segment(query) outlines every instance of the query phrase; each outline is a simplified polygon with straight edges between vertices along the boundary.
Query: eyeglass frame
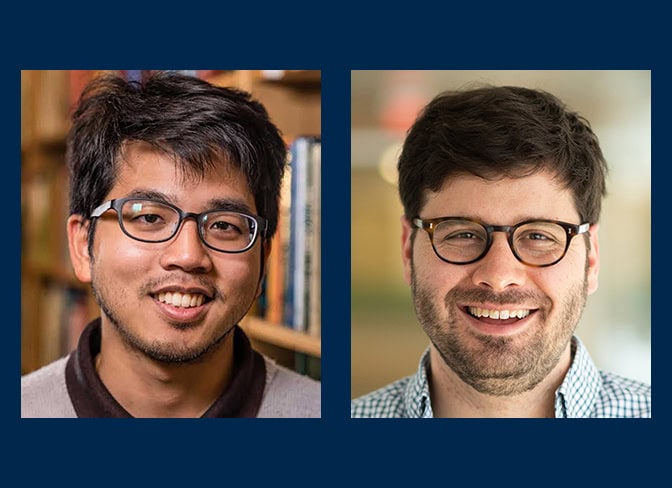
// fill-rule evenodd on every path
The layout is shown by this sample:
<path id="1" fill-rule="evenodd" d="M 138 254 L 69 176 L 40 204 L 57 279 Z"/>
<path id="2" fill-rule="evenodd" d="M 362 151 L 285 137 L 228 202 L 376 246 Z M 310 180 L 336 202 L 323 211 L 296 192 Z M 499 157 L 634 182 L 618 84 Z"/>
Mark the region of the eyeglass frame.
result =
<path id="1" fill-rule="evenodd" d="M 549 219 L 529 219 L 510 226 L 500 226 L 487 224 L 477 219 L 462 217 L 442 217 L 430 219 L 422 219 L 419 217 L 412 218 L 412 225 L 416 228 L 424 230 L 429 236 L 432 247 L 437 257 L 443 261 L 450 264 L 461 265 L 471 264 L 484 258 L 491 248 L 493 241 L 492 234 L 495 232 L 503 232 L 507 234 L 507 241 L 514 256 L 518 261 L 528 266 L 537 267 L 548 267 L 556 264 L 564 258 L 574 237 L 589 231 L 590 223 L 575 224 Z M 565 248 L 559 258 L 552 262 L 547 264 L 532 264 L 525 261 L 519 256 L 514 247 L 513 236 L 517 229 L 525 225 L 538 222 L 543 223 L 551 223 L 559 225 L 565 230 L 567 238 Z M 481 254 L 474 259 L 464 262 L 456 262 L 450 261 L 440 255 L 435 246 L 434 241 L 434 230 L 440 223 L 450 220 L 460 220 L 474 223 L 483 227 L 486 231 L 486 244 Z"/>
<path id="2" fill-rule="evenodd" d="M 177 235 L 183 223 L 187 219 L 191 218 L 197 223 L 198 234 L 201 241 L 205 246 L 215 251 L 230 254 L 235 254 L 245 252 L 252 248 L 260 235 L 265 239 L 268 229 L 268 221 L 262 217 L 255 215 L 235 210 L 225 209 L 212 209 L 201 213 L 187 212 L 172 204 L 164 201 L 150 198 L 134 197 L 124 197 L 107 201 L 94 209 L 90 215 L 89 219 L 100 218 L 106 212 L 111 209 L 115 210 L 119 226 L 124 234 L 130 238 L 139 242 L 154 243 L 158 243 L 167 242 Z M 158 240 L 151 240 L 143 239 L 133 236 L 128 232 L 123 224 L 123 217 L 121 209 L 126 202 L 134 200 L 141 201 L 146 201 L 160 204 L 175 210 L 179 217 L 178 222 L 173 233 L 169 237 Z M 249 244 L 245 248 L 235 251 L 229 251 L 218 249 L 207 242 L 204 238 L 200 219 L 205 215 L 216 212 L 227 212 L 236 213 L 251 219 L 255 222 L 255 233 Z"/>

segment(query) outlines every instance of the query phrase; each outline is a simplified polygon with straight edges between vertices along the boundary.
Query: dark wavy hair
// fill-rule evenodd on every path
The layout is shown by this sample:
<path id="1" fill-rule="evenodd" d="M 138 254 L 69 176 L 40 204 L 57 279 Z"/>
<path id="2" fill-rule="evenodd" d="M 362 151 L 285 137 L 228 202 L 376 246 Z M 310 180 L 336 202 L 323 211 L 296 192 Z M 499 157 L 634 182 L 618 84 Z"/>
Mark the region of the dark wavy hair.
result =
<path id="1" fill-rule="evenodd" d="M 441 93 L 426 106 L 408 131 L 398 163 L 400 197 L 407 219 L 417 217 L 425 203 L 425 190 L 438 191 L 446 179 L 459 174 L 470 174 L 486 179 L 527 176 L 542 170 L 550 170 L 562 185 L 571 191 L 582 222 L 596 223 L 599 219 L 602 199 L 606 194 L 607 165 L 600 148 L 598 140 L 586 119 L 568 109 L 558 98 L 544 91 L 518 87 L 504 86 L 500 87 L 486 86 L 463 91 Z"/>
<path id="2" fill-rule="evenodd" d="M 279 130 L 271 121 L 265 108 L 248 93 L 235 89 L 218 87 L 197 78 L 173 72 L 157 72 L 140 82 L 126 80 L 116 75 L 107 75 L 96 78 L 84 89 L 72 118 L 72 125 L 67 142 L 67 157 L 70 173 L 70 213 L 82 215 L 87 219 L 93 210 L 100 205 L 115 183 L 125 147 L 130 143 L 143 142 L 172 157 L 182 174 L 203 177 L 209 169 L 222 164 L 235 166 L 244 173 L 260 216 L 268 221 L 267 239 L 271 238 L 277 227 L 280 188 L 286 164 L 287 149 Z M 93 224 L 89 233 L 90 245 L 93 232 Z"/>

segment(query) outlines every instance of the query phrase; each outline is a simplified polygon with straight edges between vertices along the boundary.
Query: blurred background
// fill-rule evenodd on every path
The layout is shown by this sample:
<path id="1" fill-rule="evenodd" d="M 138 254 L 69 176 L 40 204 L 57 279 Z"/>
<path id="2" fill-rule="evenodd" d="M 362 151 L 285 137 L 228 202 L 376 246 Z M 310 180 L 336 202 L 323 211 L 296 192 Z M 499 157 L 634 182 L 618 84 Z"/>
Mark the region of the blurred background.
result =
<path id="1" fill-rule="evenodd" d="M 414 372 L 428 341 L 415 316 L 409 289 L 403 280 L 400 241 L 400 219 L 402 211 L 396 188 L 396 162 L 405 133 L 424 104 L 440 91 L 464 88 L 476 83 L 525 86 L 549 91 L 589 120 L 609 165 L 608 195 L 603 204 L 600 226 L 601 269 L 598 291 L 590 296 L 577 334 L 587 346 L 597 367 L 647 382 L 651 381 L 651 245 L 651 71 L 527 71 L 352 71 L 351 76 L 351 205 L 351 275 L 352 279 L 351 314 L 351 397 L 356 397 Z"/>

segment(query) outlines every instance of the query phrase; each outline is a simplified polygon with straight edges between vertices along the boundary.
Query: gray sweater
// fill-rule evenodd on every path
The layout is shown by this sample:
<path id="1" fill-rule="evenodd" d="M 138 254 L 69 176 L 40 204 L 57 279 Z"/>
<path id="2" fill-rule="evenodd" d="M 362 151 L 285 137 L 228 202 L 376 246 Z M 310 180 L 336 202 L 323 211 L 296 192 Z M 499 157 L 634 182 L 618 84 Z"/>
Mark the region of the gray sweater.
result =
<path id="1" fill-rule="evenodd" d="M 276 364 L 274 361 L 264 356 L 266 367 L 266 378 L 263 398 L 257 416 L 259 418 L 319 418 L 321 414 L 321 383 Z M 76 414 L 66 387 L 65 369 L 68 357 L 64 357 L 40 369 L 21 378 L 21 418 L 77 418 Z"/>

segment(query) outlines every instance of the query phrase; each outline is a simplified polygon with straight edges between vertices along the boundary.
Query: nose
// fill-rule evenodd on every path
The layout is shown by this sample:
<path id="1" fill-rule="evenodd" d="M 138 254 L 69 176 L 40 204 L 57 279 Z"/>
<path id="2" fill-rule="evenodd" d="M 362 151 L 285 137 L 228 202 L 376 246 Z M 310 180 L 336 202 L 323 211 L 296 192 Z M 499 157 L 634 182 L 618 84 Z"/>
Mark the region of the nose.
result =
<path id="1" fill-rule="evenodd" d="M 492 244 L 486 255 L 480 260 L 473 264 L 475 267 L 472 276 L 473 283 L 478 286 L 485 286 L 496 292 L 501 292 L 510 287 L 522 286 L 525 282 L 526 278 L 526 266 L 515 257 L 509 244 L 507 238 L 506 233 L 497 232 L 492 234 Z"/>
<path id="2" fill-rule="evenodd" d="M 208 249 L 202 241 L 199 235 L 197 222 L 193 219 L 184 219 L 176 234 L 171 240 L 167 242 L 164 251 L 161 256 L 161 265 L 166 269 L 178 268 L 190 272 L 208 272 L 212 267 L 212 260 Z"/>

